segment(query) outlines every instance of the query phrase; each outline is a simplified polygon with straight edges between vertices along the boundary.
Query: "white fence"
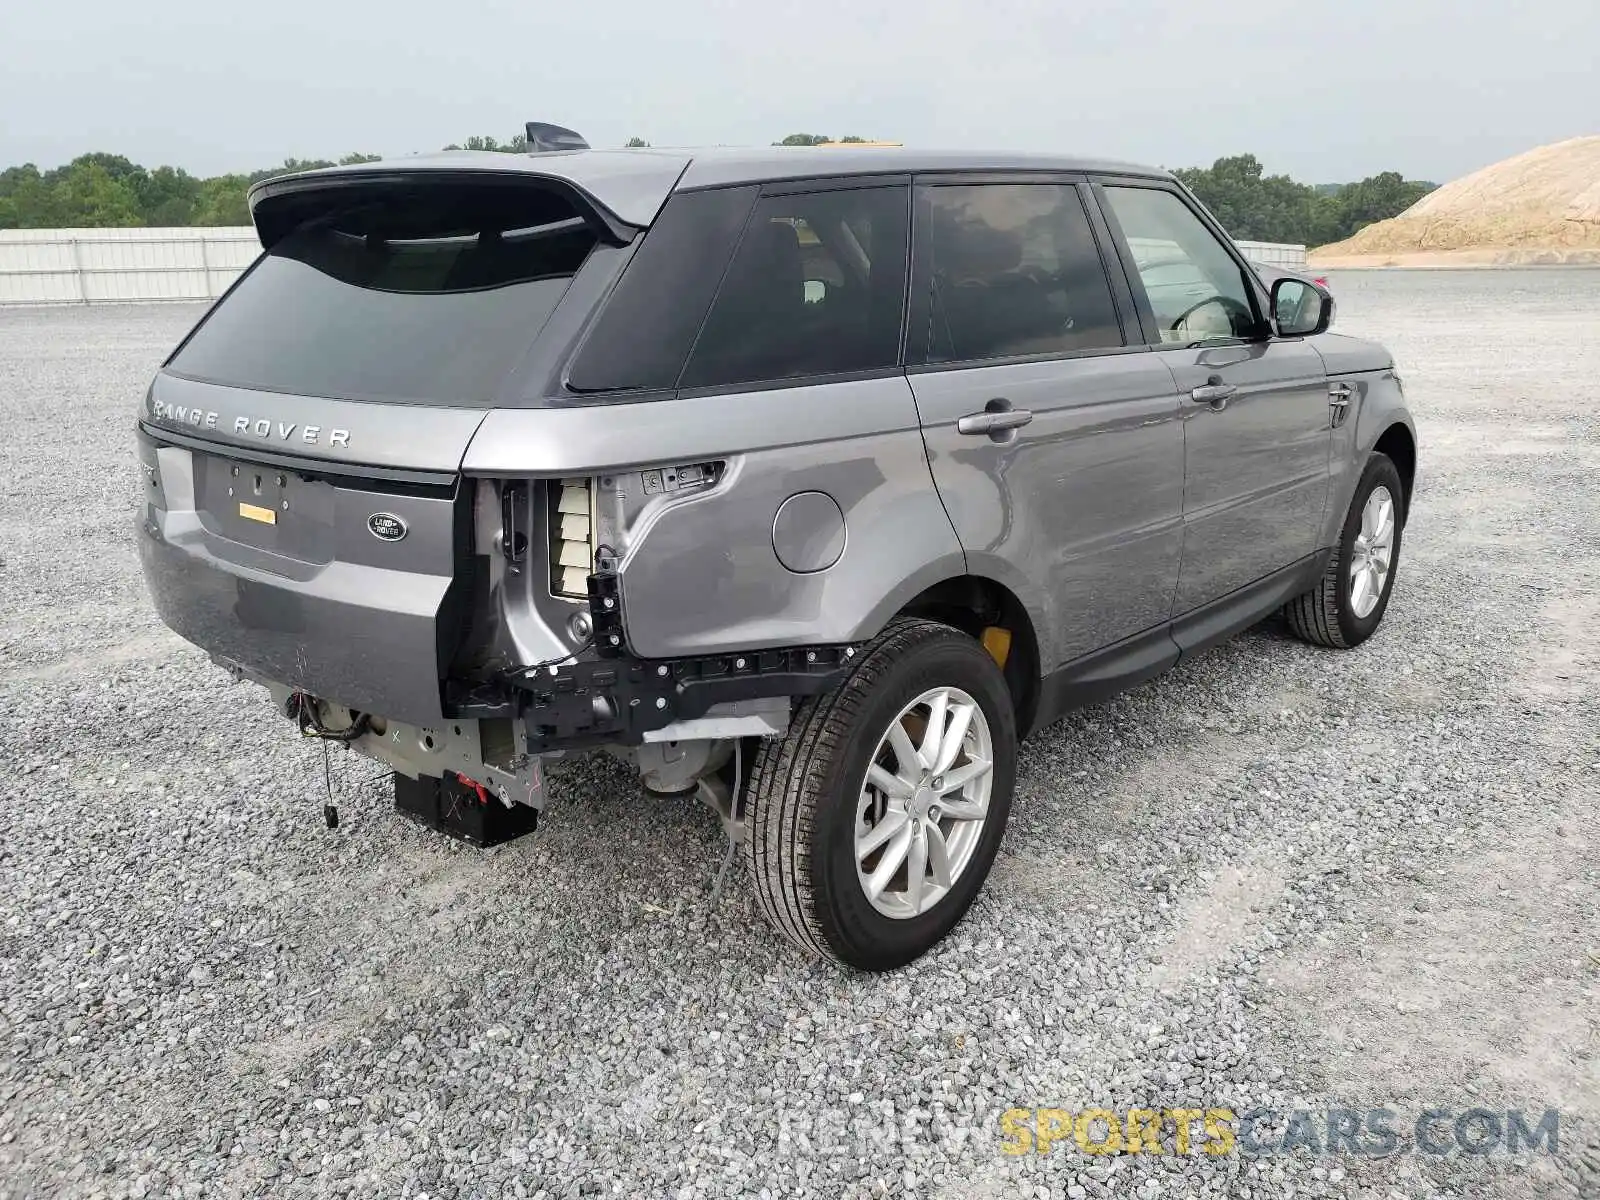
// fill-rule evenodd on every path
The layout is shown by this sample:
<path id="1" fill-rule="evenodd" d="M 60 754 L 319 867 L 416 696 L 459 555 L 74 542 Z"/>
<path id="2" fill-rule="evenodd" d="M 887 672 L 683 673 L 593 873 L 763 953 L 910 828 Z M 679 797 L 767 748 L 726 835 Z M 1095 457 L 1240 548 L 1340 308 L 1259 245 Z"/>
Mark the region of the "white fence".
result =
<path id="1" fill-rule="evenodd" d="M 1245 256 L 1255 262 L 1265 265 L 1284 267 L 1297 270 L 1305 268 L 1307 261 L 1307 250 L 1306 245 L 1269 243 L 1243 240 L 1236 240 L 1235 244 Z"/>
<path id="2" fill-rule="evenodd" d="M 261 249 L 253 227 L 199 228 L 103 228 L 36 230 L 0 230 L 0 305 L 78 304 L 115 302 L 200 301 L 217 298 L 254 259 Z"/>
<path id="3" fill-rule="evenodd" d="M 41 230 L 0 230 L 0 306 L 165 301 L 200 301 L 217 298 L 258 255 L 259 244 L 254 230 L 249 226 L 205 228 L 105 228 Z M 1305 246 L 1242 241 L 1236 244 L 1246 256 L 1259 263 L 1298 269 L 1306 266 Z"/>

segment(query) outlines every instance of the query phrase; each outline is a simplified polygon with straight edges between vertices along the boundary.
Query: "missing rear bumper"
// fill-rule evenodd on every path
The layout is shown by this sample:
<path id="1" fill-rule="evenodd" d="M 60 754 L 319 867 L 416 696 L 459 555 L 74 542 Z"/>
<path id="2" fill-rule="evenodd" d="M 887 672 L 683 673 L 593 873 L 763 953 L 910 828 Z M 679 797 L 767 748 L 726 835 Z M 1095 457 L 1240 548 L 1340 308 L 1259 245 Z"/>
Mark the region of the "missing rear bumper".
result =
<path id="1" fill-rule="evenodd" d="M 705 719 L 713 708 L 772 698 L 788 698 L 818 694 L 840 684 L 858 650 L 852 645 L 752 651 L 718 656 L 655 661 L 618 657 L 576 661 L 511 676 L 508 682 L 517 695 L 517 707 L 526 728 L 526 748 L 530 754 L 608 744 L 638 745 L 664 729 Z"/>
<path id="2" fill-rule="evenodd" d="M 266 684 L 278 707 L 318 736 L 341 742 L 409 779 L 441 780 L 458 773 L 478 782 L 505 805 L 542 809 L 546 803 L 541 760 L 574 751 L 605 747 L 637 752 L 643 773 L 689 786 L 699 772 L 674 769 L 669 748 L 781 735 L 787 726 L 791 701 L 838 686 L 859 651 L 854 645 L 762 650 L 709 657 L 651 661 L 624 657 L 583 659 L 511 674 L 470 691 L 471 702 L 447 706 L 443 721 L 421 725 L 359 712 L 233 667 L 234 674 Z"/>

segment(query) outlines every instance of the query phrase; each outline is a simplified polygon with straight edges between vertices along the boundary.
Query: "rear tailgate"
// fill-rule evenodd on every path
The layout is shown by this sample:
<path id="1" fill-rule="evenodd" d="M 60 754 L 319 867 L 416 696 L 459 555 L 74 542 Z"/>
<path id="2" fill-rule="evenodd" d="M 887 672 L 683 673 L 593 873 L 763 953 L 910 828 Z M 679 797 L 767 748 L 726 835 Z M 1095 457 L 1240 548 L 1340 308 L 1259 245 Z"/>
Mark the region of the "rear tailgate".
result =
<path id="1" fill-rule="evenodd" d="M 177 633 L 254 678 L 278 681 L 363 711 L 425 725 L 441 720 L 439 680 L 459 638 L 467 505 L 451 475 L 431 484 L 358 478 L 201 448 L 145 426 L 138 434 L 139 456 L 148 473 L 140 559 L 159 615 Z"/>
<path id="2" fill-rule="evenodd" d="M 327 462 L 329 469 L 381 477 L 436 482 L 457 472 L 466 448 L 488 410 L 483 407 L 455 407 L 342 400 L 213 384 L 163 372 L 151 385 L 140 417 L 151 432 L 263 461 Z"/>
<path id="3" fill-rule="evenodd" d="M 427 725 L 442 719 L 441 682 L 466 628 L 474 565 L 470 494 L 459 477 L 463 453 L 603 234 L 563 194 L 531 181 L 479 183 L 437 176 L 423 182 L 371 180 L 329 196 L 298 193 L 302 224 L 278 230 L 270 248 L 175 352 L 149 390 L 139 428 L 139 454 L 147 474 L 140 556 L 161 618 L 180 634 L 253 677 L 280 682 L 371 714 Z"/>

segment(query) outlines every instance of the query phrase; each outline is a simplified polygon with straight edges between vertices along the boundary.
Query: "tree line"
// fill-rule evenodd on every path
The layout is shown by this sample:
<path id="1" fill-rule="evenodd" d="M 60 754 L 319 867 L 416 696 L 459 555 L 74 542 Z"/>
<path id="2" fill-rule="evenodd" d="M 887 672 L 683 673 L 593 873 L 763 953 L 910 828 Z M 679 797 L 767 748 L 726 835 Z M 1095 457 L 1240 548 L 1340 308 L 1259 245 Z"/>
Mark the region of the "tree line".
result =
<path id="1" fill-rule="evenodd" d="M 1306 185 L 1283 175 L 1265 175 L 1261 162 L 1252 154 L 1219 158 L 1211 167 L 1178 169 L 1173 172 L 1201 199 L 1233 237 L 1249 240 L 1323 245 L 1345 239 L 1367 224 L 1398 215 L 1436 187 L 1435 183 L 1409 180 L 1393 170 L 1343 185 Z"/>
<path id="2" fill-rule="evenodd" d="M 376 161 L 378 154 L 350 153 L 336 161 L 288 159 L 278 167 L 202 178 L 168 165 L 148 169 L 120 155 L 98 152 L 82 155 L 63 166 L 42 172 L 32 163 L 0 170 L 0 228 L 63 228 L 117 226 L 237 226 L 251 223 L 245 196 L 249 185 L 267 177 L 316 168 Z M 1318 245 L 1346 238 L 1364 225 L 1398 214 L 1435 186 L 1388 172 L 1343 185 L 1307 185 L 1283 175 L 1266 175 L 1257 157 L 1248 154 L 1217 159 L 1211 167 L 1175 170 L 1234 236 L 1243 239 Z M 521 133 L 506 141 L 478 135 L 444 148 L 525 153 L 526 138 Z M 827 135 L 796 133 L 772 144 L 807 147 L 833 141 Z M 632 148 L 650 145 L 636 136 L 625 143 Z M 848 134 L 837 141 L 859 143 L 868 139 Z"/>

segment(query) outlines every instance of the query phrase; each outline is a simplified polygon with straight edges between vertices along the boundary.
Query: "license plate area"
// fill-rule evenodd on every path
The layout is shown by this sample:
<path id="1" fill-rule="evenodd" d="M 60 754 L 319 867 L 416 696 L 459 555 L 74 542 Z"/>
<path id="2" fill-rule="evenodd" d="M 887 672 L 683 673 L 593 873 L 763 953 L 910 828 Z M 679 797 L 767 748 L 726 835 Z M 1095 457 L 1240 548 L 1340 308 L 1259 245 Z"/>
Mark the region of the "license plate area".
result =
<path id="1" fill-rule="evenodd" d="M 287 486 L 287 476 L 274 470 L 258 466 L 252 468 L 231 464 L 229 494 L 237 499 L 237 515 L 242 519 L 261 525 L 276 526 L 280 505 L 286 512 L 288 503 L 282 498 Z"/>
<path id="2" fill-rule="evenodd" d="M 195 453 L 196 501 L 202 523 L 209 532 L 233 542 L 306 563 L 327 563 L 332 557 L 333 488 L 327 483 L 306 478 L 286 468 Z"/>

